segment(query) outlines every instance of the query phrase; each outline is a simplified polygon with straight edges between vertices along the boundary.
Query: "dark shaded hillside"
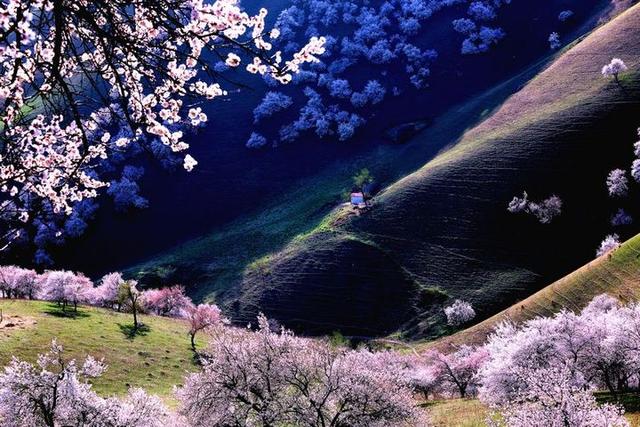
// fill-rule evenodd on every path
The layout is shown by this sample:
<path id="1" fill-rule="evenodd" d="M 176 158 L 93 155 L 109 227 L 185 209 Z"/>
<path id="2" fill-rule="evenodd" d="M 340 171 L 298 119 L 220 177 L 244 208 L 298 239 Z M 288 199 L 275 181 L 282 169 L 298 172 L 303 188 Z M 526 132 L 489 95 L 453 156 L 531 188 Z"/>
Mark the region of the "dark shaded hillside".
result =
<path id="1" fill-rule="evenodd" d="M 501 107 L 494 115 L 464 135 L 460 142 L 415 173 L 387 188 L 376 200 L 373 209 L 365 215 L 330 224 L 305 239 L 294 242 L 263 265 L 247 274 L 235 301 L 230 305 L 239 320 L 249 320 L 257 310 L 308 332 L 325 332 L 337 329 L 350 334 L 385 334 L 400 329 L 413 337 L 438 335 L 441 331 L 440 301 L 423 297 L 426 289 L 435 287 L 452 297 L 470 300 L 484 318 L 592 259 L 596 246 L 609 229 L 608 220 L 615 207 L 607 198 L 604 182 L 607 172 L 615 167 L 627 167 L 632 159 L 632 148 L 640 118 L 640 92 L 638 74 L 640 59 L 640 7 L 635 6 L 573 47 Z M 540 225 L 531 217 L 508 214 L 506 206 L 511 198 L 526 189 L 535 200 L 555 193 L 564 200 L 563 215 L 550 225 Z M 388 307 L 382 314 L 367 304 L 360 304 L 345 312 L 342 302 L 354 286 L 363 288 L 384 281 L 384 286 L 407 290 L 411 281 L 411 294 L 400 304 L 370 296 Z M 619 85 L 602 78 L 599 69 L 615 55 L 624 59 L 631 69 Z M 360 251 L 346 250 L 342 242 L 348 238 L 363 242 L 376 257 L 375 267 L 359 258 Z M 318 328 L 317 319 L 331 327 Z M 319 289 L 332 293 L 328 299 Z"/>
<path id="2" fill-rule="evenodd" d="M 505 310 L 475 325 L 450 336 L 419 346 L 421 350 L 428 348 L 437 347 L 445 351 L 462 344 L 482 344 L 488 336 L 501 321 L 509 320 L 518 323 L 542 316 L 550 316 L 564 309 L 572 311 L 580 311 L 596 296 L 607 293 L 625 303 L 634 302 L 640 300 L 640 234 L 626 242 L 609 256 L 605 255 L 589 263 Z"/>
<path id="3" fill-rule="evenodd" d="M 249 275 L 257 286 L 250 288 L 244 293 L 240 307 L 246 319 L 263 309 L 266 301 L 280 307 L 277 318 L 285 320 L 287 327 L 313 332 L 320 332 L 344 329 L 343 325 L 350 323 L 361 325 L 358 329 L 359 334 L 374 334 L 386 328 L 389 322 L 398 324 L 410 320 L 408 314 L 417 302 L 413 284 L 394 260 L 366 242 L 351 239 L 347 236 L 330 236 L 321 235 L 312 237 L 314 253 L 310 254 L 304 251 L 294 251 L 283 255 L 282 265 L 271 271 L 268 263 L 256 266 Z M 319 311 L 317 307 L 331 307 L 330 311 Z M 314 313 L 313 319 L 303 313 Z M 263 289 L 270 289 L 267 295 Z M 279 286 L 269 286 L 275 282 Z"/>

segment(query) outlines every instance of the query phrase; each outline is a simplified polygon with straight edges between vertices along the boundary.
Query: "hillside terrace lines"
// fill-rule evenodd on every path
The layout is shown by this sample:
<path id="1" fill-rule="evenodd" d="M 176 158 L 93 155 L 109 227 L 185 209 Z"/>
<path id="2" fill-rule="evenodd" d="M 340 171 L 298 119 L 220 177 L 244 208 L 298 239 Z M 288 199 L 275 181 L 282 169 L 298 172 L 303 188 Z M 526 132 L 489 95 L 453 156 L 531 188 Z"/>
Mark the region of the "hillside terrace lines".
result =
<path id="1" fill-rule="evenodd" d="M 598 258 L 529 297 L 496 315 L 474 326 L 450 336 L 422 346 L 423 349 L 433 347 L 447 348 L 462 343 L 481 343 L 499 322 L 509 319 L 513 321 L 520 322 L 539 316 L 548 316 L 563 309 L 577 311 L 581 309 L 595 296 L 603 293 L 607 293 L 626 302 L 640 299 L 640 234 L 626 242 L 611 254 L 611 258 L 607 255 Z"/>

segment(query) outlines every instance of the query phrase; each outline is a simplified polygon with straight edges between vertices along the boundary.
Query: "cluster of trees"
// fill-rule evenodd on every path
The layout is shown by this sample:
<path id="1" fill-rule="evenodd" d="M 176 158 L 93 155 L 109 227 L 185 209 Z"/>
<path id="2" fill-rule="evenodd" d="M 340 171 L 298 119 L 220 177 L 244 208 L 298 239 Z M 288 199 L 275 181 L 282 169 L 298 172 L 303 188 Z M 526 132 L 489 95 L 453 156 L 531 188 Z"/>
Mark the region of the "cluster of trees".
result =
<path id="1" fill-rule="evenodd" d="M 264 8 L 252 17 L 233 0 L 100 0 L 91 2 L 68 0 L 7 0 L 0 4 L 0 144 L 0 249 L 21 241 L 37 245 L 36 262 L 51 263 L 46 247 L 61 243 L 64 238 L 81 234 L 96 207 L 96 197 L 106 191 L 114 197 L 119 208 L 144 207 L 148 202 L 137 193 L 141 169 L 128 167 L 133 157 L 147 152 L 168 166 L 181 165 L 190 172 L 198 162 L 187 152 L 186 130 L 206 124 L 208 117 L 201 107 L 206 101 L 227 96 L 215 65 L 219 59 L 229 68 L 243 67 L 250 73 L 269 76 L 274 83 L 289 83 L 304 63 L 314 62 L 324 51 L 324 38 L 313 37 L 301 42 L 288 59 L 280 51 L 272 52 L 279 31 L 266 31 Z"/>
<path id="2" fill-rule="evenodd" d="M 509 212 L 514 213 L 524 212 L 532 215 L 537 218 L 540 223 L 547 224 L 551 222 L 553 218 L 561 214 L 562 206 L 562 201 L 558 196 L 554 195 L 540 202 L 535 202 L 529 200 L 526 190 L 521 198 L 516 196 L 512 199 L 507 208 Z"/>
<path id="3" fill-rule="evenodd" d="M 302 338 L 260 315 L 256 328 L 239 328 L 226 325 L 217 307 L 205 305 L 194 307 L 179 287 L 143 292 L 137 301 L 145 301 L 146 310 L 161 315 L 190 317 L 192 335 L 207 327 L 210 333 L 209 347 L 198 355 L 203 369 L 187 376 L 183 385 L 175 391 L 180 406 L 173 412 L 142 390 L 133 389 L 122 399 L 100 397 L 91 390 L 90 379 L 100 375 L 106 369 L 102 362 L 89 358 L 81 365 L 63 358 L 61 346 L 54 342 L 50 353 L 40 356 L 36 365 L 14 359 L 0 375 L 0 421 L 5 425 L 19 427 L 37 425 L 101 426 L 128 427 L 170 425 L 198 426 L 221 425 L 275 425 L 342 426 L 429 425 L 426 412 L 418 406 L 420 398 L 477 396 L 493 410 L 491 425 L 525 426 L 538 425 L 595 425 L 628 426 L 620 406 L 613 404 L 598 405 L 592 393 L 597 390 L 606 390 L 615 398 L 626 392 L 640 390 L 640 303 L 623 305 L 608 295 L 597 296 L 581 313 L 562 311 L 552 317 L 540 317 L 518 325 L 509 321 L 501 323 L 482 346 L 461 345 L 448 354 L 434 349 L 422 354 L 410 354 L 394 351 L 372 352 L 364 348 L 352 349 L 339 346 L 327 339 Z M 124 283 L 116 272 L 104 277 L 99 286 L 94 288 L 94 303 L 119 310 L 127 304 L 119 297 Z M 36 293 L 49 288 L 82 288 L 87 281 L 60 271 L 29 282 L 43 284 Z M 449 307 L 468 319 L 473 308 L 462 300 Z"/>
<path id="4" fill-rule="evenodd" d="M 445 9 L 462 4 L 466 10 L 465 16 L 452 22 L 453 31 L 462 35 L 461 54 L 476 54 L 484 52 L 506 35 L 503 30 L 491 24 L 497 18 L 499 9 L 511 0 L 454 0 L 410 1 L 393 0 L 364 3 L 347 0 L 332 1 L 322 0 L 295 0 L 279 15 L 276 26 L 280 31 L 280 40 L 286 52 L 297 50 L 301 40 L 311 35 L 322 34 L 326 36 L 326 50 L 321 61 L 311 65 L 310 69 L 295 75 L 292 80 L 295 86 L 304 86 L 302 101 L 297 92 L 281 93 L 276 97 L 270 92 L 254 111 L 254 116 L 260 118 L 289 109 L 295 109 L 296 118 L 291 122 L 282 124 L 276 133 L 265 127 L 251 135 L 247 146 L 254 147 L 296 140 L 304 133 L 313 133 L 319 138 L 335 136 L 340 140 L 350 139 L 369 117 L 364 114 L 364 108 L 378 104 L 389 94 L 398 95 L 404 91 L 427 88 L 431 64 L 437 57 L 437 52 L 420 39 L 420 29 L 435 15 Z M 366 72 L 367 81 L 363 82 L 362 73 Z M 266 75 L 267 84 L 273 79 Z"/>
<path id="5" fill-rule="evenodd" d="M 508 321 L 499 325 L 484 345 L 476 347 L 463 345 L 448 355 L 434 350 L 420 357 L 412 369 L 411 384 L 427 398 L 434 396 L 477 396 L 495 412 L 489 424 L 521 427 L 537 425 L 592 426 L 628 426 L 620 406 L 612 404 L 599 405 L 593 395 L 593 391 L 604 390 L 616 398 L 623 393 L 640 391 L 640 304 L 621 305 L 618 300 L 607 295 L 596 296 L 579 314 L 564 310 L 552 317 L 540 317 L 518 325 Z"/>
<path id="6" fill-rule="evenodd" d="M 0 296 L 7 298 L 21 298 L 38 299 L 56 302 L 64 312 L 71 307 L 77 312 L 78 304 L 84 304 L 107 308 L 122 312 L 132 313 L 133 319 L 133 331 L 136 332 L 141 326 L 138 315 L 144 313 L 188 319 L 190 327 L 189 333 L 192 349 L 196 350 L 195 338 L 197 333 L 209 327 L 227 322 L 218 306 L 211 304 L 194 304 L 186 294 L 183 286 L 174 286 L 157 289 L 139 290 L 136 280 L 125 280 L 120 273 L 110 273 L 101 278 L 96 287 L 85 275 L 61 270 L 46 271 L 40 275 L 36 271 L 13 266 L 0 266 Z"/>
<path id="7" fill-rule="evenodd" d="M 429 425 L 426 414 L 417 406 L 406 378 L 410 366 L 404 356 L 391 352 L 372 353 L 366 350 L 349 350 L 333 347 L 328 341 L 297 338 L 288 330 L 273 331 L 265 317 L 260 315 L 256 332 L 234 328 L 226 328 L 225 333 L 213 333 L 209 351 L 205 354 L 202 372 L 189 375 L 178 393 L 182 406 L 181 412 L 193 426 L 234 425 L 359 426 Z"/>
<path id="8" fill-rule="evenodd" d="M 102 398 L 94 392 L 89 381 L 101 376 L 106 367 L 103 363 L 89 356 L 82 364 L 65 360 L 63 356 L 63 348 L 54 340 L 48 353 L 40 355 L 36 365 L 15 359 L 11 361 L 0 375 L 0 424 L 7 427 L 60 426 L 83 427 L 159 427 L 170 425 L 170 414 L 159 399 L 138 388 L 131 388 L 125 398 Z"/>
<path id="9" fill-rule="evenodd" d="M 184 385 L 175 392 L 180 405 L 175 412 L 170 411 L 156 398 L 139 389 L 131 389 L 125 398 L 103 398 L 92 391 L 89 380 L 98 377 L 106 368 L 103 363 L 90 357 L 81 365 L 64 360 L 61 347 L 54 341 L 50 352 L 39 357 L 36 365 L 14 359 L 0 375 L 0 424 L 9 427 L 55 426 L 92 427 L 157 427 L 169 425 L 199 427 L 219 425 L 364 426 L 430 425 L 425 412 L 417 406 L 410 383 L 406 380 L 411 366 L 407 358 L 394 352 L 373 353 L 366 350 L 351 350 L 335 347 L 328 341 L 299 338 L 283 328 L 275 332 L 265 317 L 259 316 L 257 331 L 218 325 L 211 330 L 210 348 L 201 355 L 202 371 L 187 375 Z"/>
<path id="10" fill-rule="evenodd" d="M 616 299 L 606 295 L 601 295 L 593 299 L 589 305 L 579 313 L 563 311 L 553 317 L 533 319 L 520 326 L 509 323 L 501 324 L 485 345 L 490 357 L 479 372 L 481 399 L 502 412 L 508 425 L 524 426 L 527 420 L 539 420 L 539 425 L 597 425 L 626 426 L 620 407 L 596 405 L 592 390 L 607 390 L 614 396 L 630 390 L 639 391 L 640 377 L 637 370 L 640 365 L 640 305 L 636 302 L 623 307 Z"/>

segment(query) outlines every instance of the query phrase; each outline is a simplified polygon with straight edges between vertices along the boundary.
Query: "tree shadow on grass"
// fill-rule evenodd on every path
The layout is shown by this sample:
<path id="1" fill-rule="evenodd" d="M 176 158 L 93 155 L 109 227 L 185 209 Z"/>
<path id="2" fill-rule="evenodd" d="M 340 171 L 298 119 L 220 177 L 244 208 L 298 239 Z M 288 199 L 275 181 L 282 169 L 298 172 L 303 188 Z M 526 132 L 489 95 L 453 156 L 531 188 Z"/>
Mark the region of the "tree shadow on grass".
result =
<path id="1" fill-rule="evenodd" d="M 127 339 L 132 340 L 137 336 L 146 336 L 151 330 L 149 326 L 145 324 L 140 324 L 137 329 L 131 324 L 126 324 L 118 323 L 118 326 Z"/>
<path id="2" fill-rule="evenodd" d="M 60 318 L 75 319 L 80 319 L 90 317 L 90 315 L 88 312 L 80 310 L 74 312 L 73 308 L 68 308 L 63 311 L 61 307 L 55 304 L 50 304 L 47 309 L 43 311 L 45 314 Z"/>

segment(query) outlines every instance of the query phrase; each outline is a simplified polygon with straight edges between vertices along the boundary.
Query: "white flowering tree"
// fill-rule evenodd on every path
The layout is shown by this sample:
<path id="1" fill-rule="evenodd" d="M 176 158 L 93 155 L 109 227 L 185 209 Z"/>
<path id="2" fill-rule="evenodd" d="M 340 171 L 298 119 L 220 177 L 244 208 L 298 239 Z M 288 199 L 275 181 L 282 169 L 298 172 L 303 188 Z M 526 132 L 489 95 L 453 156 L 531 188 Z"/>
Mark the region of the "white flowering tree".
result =
<path id="1" fill-rule="evenodd" d="M 616 249 L 621 245 L 620 238 L 617 234 L 614 233 L 606 236 L 602 241 L 600 245 L 596 251 L 596 256 L 599 257 L 603 255 L 607 254 Z"/>
<path id="2" fill-rule="evenodd" d="M 453 304 L 449 306 L 444 308 L 444 311 L 447 319 L 447 323 L 452 326 L 458 326 L 468 322 L 475 318 L 476 314 L 471 304 L 465 301 L 461 300 L 455 300 Z"/>
<path id="3" fill-rule="evenodd" d="M 610 63 L 603 66 L 601 73 L 605 77 L 613 77 L 616 82 L 619 83 L 619 74 L 627 70 L 628 68 L 624 62 L 624 61 L 618 58 L 613 58 Z"/>
<path id="4" fill-rule="evenodd" d="M 102 375 L 107 366 L 89 356 L 81 365 L 74 360 L 68 361 L 63 358 L 63 348 L 54 339 L 49 352 L 39 355 L 36 365 L 14 358 L 0 374 L 0 425 L 8 427 L 59 426 L 85 426 L 158 427 L 171 424 L 168 412 L 157 397 L 148 395 L 143 390 L 132 388 L 125 398 L 102 398 L 93 391 L 89 381 Z"/>
<path id="5" fill-rule="evenodd" d="M 265 8 L 253 17 L 243 11 L 235 0 L 7 0 L 0 3 L 0 181 L 2 232 L 5 246 L 45 208 L 56 214 L 72 214 L 76 202 L 95 197 L 108 183 L 100 175 L 100 163 L 135 146 L 149 150 L 150 143 L 159 141 L 173 152 L 184 154 L 184 168 L 190 172 L 198 162 L 186 152 L 189 147 L 184 138 L 185 126 L 199 126 L 209 119 L 199 106 L 202 102 L 226 95 L 226 91 L 217 81 L 213 64 L 223 60 L 230 67 L 244 66 L 249 73 L 270 74 L 280 83 L 287 83 L 303 63 L 317 60 L 316 55 L 324 53 L 323 38 L 314 38 L 289 60 L 284 59 L 279 51 L 272 52 L 272 41 L 280 33 L 265 30 Z"/>

